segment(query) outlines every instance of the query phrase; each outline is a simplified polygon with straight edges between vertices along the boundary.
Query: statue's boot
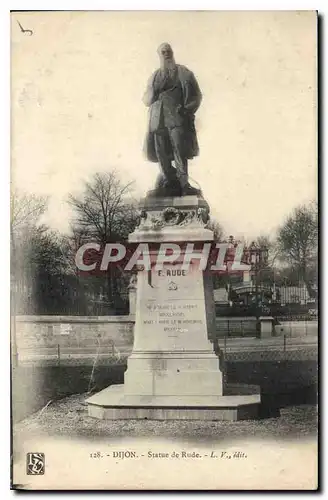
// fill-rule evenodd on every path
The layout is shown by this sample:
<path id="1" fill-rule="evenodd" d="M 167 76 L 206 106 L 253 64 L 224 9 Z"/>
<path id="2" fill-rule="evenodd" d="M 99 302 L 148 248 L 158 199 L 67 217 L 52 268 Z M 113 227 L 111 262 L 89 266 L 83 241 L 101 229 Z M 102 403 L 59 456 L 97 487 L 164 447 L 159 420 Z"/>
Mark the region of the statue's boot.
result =
<path id="1" fill-rule="evenodd" d="M 155 186 L 153 190 L 148 192 L 148 196 L 157 197 L 164 197 L 181 196 L 181 187 L 178 179 L 175 173 L 176 172 L 172 172 L 169 179 L 168 179 L 161 173 L 158 175 Z"/>
<path id="2" fill-rule="evenodd" d="M 182 189 L 182 196 L 192 196 L 190 195 L 202 196 L 201 190 L 193 187 L 188 183 Z"/>

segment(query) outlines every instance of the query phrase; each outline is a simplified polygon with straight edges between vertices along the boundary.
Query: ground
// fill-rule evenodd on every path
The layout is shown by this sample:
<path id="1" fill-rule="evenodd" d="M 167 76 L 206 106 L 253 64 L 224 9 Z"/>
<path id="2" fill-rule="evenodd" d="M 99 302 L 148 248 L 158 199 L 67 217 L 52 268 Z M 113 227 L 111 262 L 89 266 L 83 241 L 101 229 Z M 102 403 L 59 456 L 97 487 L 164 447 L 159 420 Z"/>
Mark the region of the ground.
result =
<path id="1" fill-rule="evenodd" d="M 257 438 L 290 439 L 298 438 L 315 437 L 317 430 L 317 407 L 313 405 L 300 405 L 281 408 L 279 417 L 261 419 L 251 421 L 229 422 L 172 421 L 141 421 L 137 420 L 125 421 L 108 421 L 94 419 L 88 416 L 85 401 L 87 394 L 80 394 L 68 397 L 52 403 L 15 425 L 14 430 L 15 437 L 26 435 L 36 435 L 63 436 L 93 438 L 110 435 L 136 437 L 156 435 L 161 437 L 185 439 L 189 441 L 203 441 L 209 439 L 236 438 L 253 436 Z"/>

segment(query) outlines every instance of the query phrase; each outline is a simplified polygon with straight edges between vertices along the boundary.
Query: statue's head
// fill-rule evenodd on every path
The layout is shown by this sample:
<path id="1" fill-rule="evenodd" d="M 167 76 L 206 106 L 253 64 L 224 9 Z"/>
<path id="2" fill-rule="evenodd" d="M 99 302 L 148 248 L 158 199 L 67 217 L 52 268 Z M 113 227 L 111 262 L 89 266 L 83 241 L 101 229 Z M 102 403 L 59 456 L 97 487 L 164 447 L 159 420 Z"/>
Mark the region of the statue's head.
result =
<path id="1" fill-rule="evenodd" d="M 172 47 L 167 43 L 163 43 L 158 47 L 157 52 L 158 52 L 161 63 L 161 65 L 165 65 L 174 62 L 174 59 Z"/>

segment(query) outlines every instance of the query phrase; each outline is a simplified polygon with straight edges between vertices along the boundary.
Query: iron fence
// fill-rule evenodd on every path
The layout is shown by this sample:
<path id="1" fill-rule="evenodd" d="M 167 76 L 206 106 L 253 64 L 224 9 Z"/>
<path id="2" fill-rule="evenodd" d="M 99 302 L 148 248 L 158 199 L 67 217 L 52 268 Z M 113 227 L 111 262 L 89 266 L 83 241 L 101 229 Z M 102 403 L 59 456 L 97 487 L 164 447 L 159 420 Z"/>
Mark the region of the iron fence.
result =
<path id="1" fill-rule="evenodd" d="M 285 333 L 277 337 L 264 338 L 246 337 L 230 337 L 226 335 L 213 339 L 214 352 L 219 356 L 223 372 L 225 361 L 266 361 L 316 359 L 318 352 L 317 339 L 313 336 L 291 336 Z M 124 348 L 117 346 L 111 341 L 83 347 L 57 345 L 49 347 L 31 346 L 18 349 L 18 364 L 63 366 L 72 365 L 108 365 L 125 363 L 132 350 L 132 345 Z"/>

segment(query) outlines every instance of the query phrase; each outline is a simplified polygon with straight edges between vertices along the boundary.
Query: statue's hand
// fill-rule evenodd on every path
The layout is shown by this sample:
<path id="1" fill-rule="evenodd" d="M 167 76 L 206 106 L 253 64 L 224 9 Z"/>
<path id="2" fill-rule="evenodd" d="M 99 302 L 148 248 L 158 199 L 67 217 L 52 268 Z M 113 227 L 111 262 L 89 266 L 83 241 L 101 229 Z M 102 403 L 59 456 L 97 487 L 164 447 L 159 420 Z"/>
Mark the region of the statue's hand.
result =
<path id="1" fill-rule="evenodd" d="M 186 110 L 184 108 L 181 104 L 179 104 L 176 109 L 177 109 L 177 111 L 180 115 L 184 116 L 186 114 Z"/>

